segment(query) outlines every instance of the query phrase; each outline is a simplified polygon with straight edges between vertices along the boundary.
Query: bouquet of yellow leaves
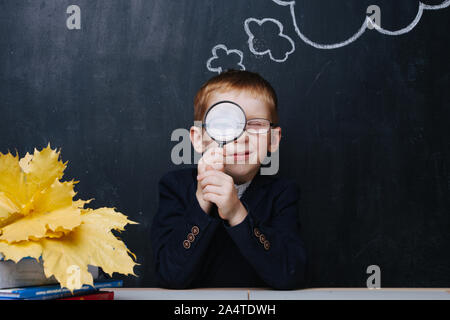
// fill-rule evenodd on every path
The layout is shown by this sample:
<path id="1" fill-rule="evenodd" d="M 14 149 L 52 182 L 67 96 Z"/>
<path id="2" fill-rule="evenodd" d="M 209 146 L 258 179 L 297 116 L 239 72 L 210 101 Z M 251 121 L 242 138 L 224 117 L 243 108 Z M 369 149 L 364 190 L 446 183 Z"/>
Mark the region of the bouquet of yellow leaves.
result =
<path id="1" fill-rule="evenodd" d="M 59 161 L 60 151 L 52 150 L 50 144 L 41 151 L 35 149 L 33 155 L 27 153 L 22 159 L 9 153 L 5 155 L 0 152 L 0 252 L 6 260 L 12 260 L 16 263 L 25 257 L 31 257 L 37 260 L 42 259 L 46 278 L 54 276 L 62 287 L 66 287 L 72 291 L 79 288 L 84 284 L 93 285 L 92 275 L 88 272 L 88 265 L 98 266 L 111 276 L 115 272 L 135 275 L 133 269 L 136 264 L 129 254 L 136 258 L 127 248 L 124 243 L 113 234 L 112 230 L 122 231 L 127 224 L 136 224 L 114 208 L 89 209 L 84 207 L 92 200 L 73 200 L 76 181 L 61 182 L 67 162 Z M 77 280 L 73 281 L 73 271 L 77 271 Z"/>

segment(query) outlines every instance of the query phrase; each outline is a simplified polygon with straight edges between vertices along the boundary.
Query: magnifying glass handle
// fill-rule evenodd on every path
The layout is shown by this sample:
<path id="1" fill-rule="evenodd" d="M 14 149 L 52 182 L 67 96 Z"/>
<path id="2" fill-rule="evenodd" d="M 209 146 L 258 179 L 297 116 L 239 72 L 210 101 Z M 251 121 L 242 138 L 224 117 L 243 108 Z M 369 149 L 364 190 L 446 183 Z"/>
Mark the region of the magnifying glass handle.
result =
<path id="1" fill-rule="evenodd" d="M 216 212 L 213 214 L 217 216 L 216 217 L 220 218 L 218 211 L 218 209 L 217 205 L 213 203 L 212 205 L 214 209 L 213 211 Z M 219 148 L 223 149 L 224 145 L 227 143 L 225 142 L 218 142 L 218 144 Z"/>

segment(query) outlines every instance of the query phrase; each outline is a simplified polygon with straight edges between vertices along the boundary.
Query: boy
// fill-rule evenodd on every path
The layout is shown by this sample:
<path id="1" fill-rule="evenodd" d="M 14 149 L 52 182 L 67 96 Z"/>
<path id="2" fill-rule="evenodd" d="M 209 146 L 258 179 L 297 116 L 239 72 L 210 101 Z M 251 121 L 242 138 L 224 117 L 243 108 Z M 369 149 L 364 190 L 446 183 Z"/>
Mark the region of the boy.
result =
<path id="1" fill-rule="evenodd" d="M 297 205 L 298 201 L 298 188 L 290 181 L 260 174 L 260 166 L 267 153 L 277 151 L 281 137 L 281 128 L 272 124 L 277 122 L 277 100 L 275 92 L 269 83 L 256 73 L 230 70 L 212 78 L 204 84 L 195 97 L 194 106 L 194 120 L 201 122 L 208 108 L 218 101 L 231 101 L 241 106 L 246 115 L 247 123 L 246 131 L 235 141 L 227 144 L 222 148 L 208 136 L 205 129 L 200 126 L 191 127 L 190 136 L 194 149 L 202 155 L 197 168 L 177 170 L 164 175 L 160 181 L 159 208 L 152 225 L 151 236 L 156 274 L 161 286 L 171 288 L 214 287 L 270 287 L 278 289 L 291 289 L 303 286 L 306 256 L 303 244 L 299 236 Z"/>

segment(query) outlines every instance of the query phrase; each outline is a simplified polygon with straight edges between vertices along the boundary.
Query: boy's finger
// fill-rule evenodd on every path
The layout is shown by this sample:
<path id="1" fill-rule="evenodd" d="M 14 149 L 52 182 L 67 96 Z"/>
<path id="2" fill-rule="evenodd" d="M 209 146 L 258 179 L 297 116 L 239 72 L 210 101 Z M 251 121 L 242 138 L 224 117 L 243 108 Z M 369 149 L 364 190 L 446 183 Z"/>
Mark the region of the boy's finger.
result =
<path id="1" fill-rule="evenodd" d="M 212 153 L 215 154 L 223 155 L 224 153 L 224 148 L 218 147 L 213 147 L 215 148 L 210 148 L 212 149 Z"/>
<path id="2" fill-rule="evenodd" d="M 231 177 L 222 171 L 216 170 L 209 170 L 197 175 L 197 180 L 201 180 L 209 176 L 216 176 L 223 180 L 232 179 Z"/>
<path id="3" fill-rule="evenodd" d="M 207 159 L 208 158 L 214 159 L 214 161 L 218 161 L 223 162 L 224 155 L 223 150 L 222 148 L 214 148 L 211 152 L 211 153 L 207 155 Z"/>
<path id="4" fill-rule="evenodd" d="M 223 160 L 223 156 L 222 156 L 218 154 L 213 155 L 211 150 L 204 154 L 200 159 L 198 163 L 198 172 L 201 173 L 205 171 L 211 170 L 211 169 L 223 171 L 224 169 L 223 165 L 224 161 Z"/>
<path id="5" fill-rule="evenodd" d="M 216 175 L 216 172 L 220 172 L 222 171 L 214 170 L 207 170 L 209 171 L 205 171 L 202 173 L 197 175 L 197 180 L 202 180 L 204 178 L 208 176 Z"/>
<path id="6" fill-rule="evenodd" d="M 209 152 L 205 153 L 202 157 L 202 158 L 207 159 L 220 159 L 224 157 L 223 153 L 216 151 L 212 150 Z"/>
<path id="7" fill-rule="evenodd" d="M 205 186 L 202 191 L 203 191 L 203 194 L 208 193 L 213 193 L 218 195 L 222 195 L 223 193 L 223 189 L 222 187 L 210 184 L 209 184 Z"/>
<path id="8" fill-rule="evenodd" d="M 207 201 L 209 201 L 216 204 L 217 205 L 219 204 L 221 200 L 221 196 L 217 195 L 218 194 L 208 192 L 208 193 L 203 194 L 203 199 Z"/>
<path id="9" fill-rule="evenodd" d="M 220 187 L 223 186 L 223 179 L 219 178 L 221 177 L 213 176 L 209 176 L 199 181 L 199 183 L 202 189 L 208 185 L 215 185 Z"/>
<path id="10" fill-rule="evenodd" d="M 225 166 L 221 163 L 214 163 L 214 164 L 207 166 L 207 171 L 215 170 L 218 171 L 223 171 L 224 167 Z"/>
<path id="11" fill-rule="evenodd" d="M 215 155 L 211 157 L 206 157 L 204 161 L 207 166 L 211 166 L 217 163 L 221 163 L 222 164 L 224 163 L 223 158 L 224 157 L 217 155 Z"/>
<path id="12" fill-rule="evenodd" d="M 208 158 L 204 160 L 205 166 L 211 166 L 215 164 L 222 164 L 225 162 L 220 158 Z"/>
<path id="13" fill-rule="evenodd" d="M 228 185 L 227 180 L 227 179 L 222 176 L 215 174 L 216 175 L 212 175 L 205 177 L 198 181 L 202 189 L 207 185 L 210 185 L 208 184 L 219 186 L 223 188 Z"/>
<path id="14" fill-rule="evenodd" d="M 203 154 L 203 156 L 208 155 L 223 155 L 224 153 L 224 149 L 219 147 L 210 147 L 212 148 L 208 148 Z"/>
<path id="15" fill-rule="evenodd" d="M 199 163 L 202 162 L 206 163 L 206 161 L 210 158 L 211 158 L 213 150 L 211 147 L 210 149 L 208 149 L 203 153 L 201 159 L 200 157 Z"/>

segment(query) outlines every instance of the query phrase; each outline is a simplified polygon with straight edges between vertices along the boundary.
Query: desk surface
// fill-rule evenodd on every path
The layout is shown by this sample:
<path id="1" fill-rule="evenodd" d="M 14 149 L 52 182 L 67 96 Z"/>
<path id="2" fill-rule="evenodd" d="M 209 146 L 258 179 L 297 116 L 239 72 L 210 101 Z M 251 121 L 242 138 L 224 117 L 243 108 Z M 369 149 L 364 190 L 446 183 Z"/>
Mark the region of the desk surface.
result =
<path id="1" fill-rule="evenodd" d="M 450 300 L 450 288 L 390 288 L 374 289 L 370 290 L 366 288 L 321 288 L 285 291 L 272 290 L 257 288 L 215 288 L 183 290 L 174 290 L 155 288 L 114 288 L 115 300 L 355 300 L 446 300 Z"/>

